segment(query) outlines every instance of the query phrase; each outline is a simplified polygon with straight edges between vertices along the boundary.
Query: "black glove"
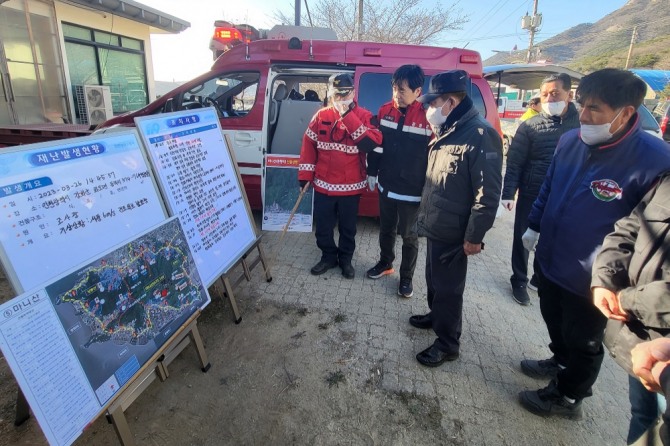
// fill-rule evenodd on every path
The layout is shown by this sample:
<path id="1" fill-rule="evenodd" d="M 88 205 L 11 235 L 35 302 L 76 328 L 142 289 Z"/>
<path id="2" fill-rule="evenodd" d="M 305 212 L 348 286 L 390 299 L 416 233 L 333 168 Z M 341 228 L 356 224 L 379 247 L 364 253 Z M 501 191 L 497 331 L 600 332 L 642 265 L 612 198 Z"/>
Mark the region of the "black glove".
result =
<path id="1" fill-rule="evenodd" d="M 299 180 L 300 189 L 302 190 L 309 181 L 305 180 Z"/>

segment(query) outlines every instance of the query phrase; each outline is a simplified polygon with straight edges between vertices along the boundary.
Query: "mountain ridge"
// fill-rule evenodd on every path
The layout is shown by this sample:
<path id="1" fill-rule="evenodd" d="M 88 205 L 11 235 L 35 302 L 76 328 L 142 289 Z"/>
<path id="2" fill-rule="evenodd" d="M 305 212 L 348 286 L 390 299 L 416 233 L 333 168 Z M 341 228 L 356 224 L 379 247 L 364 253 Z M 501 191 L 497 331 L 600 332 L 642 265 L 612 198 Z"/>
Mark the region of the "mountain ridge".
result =
<path id="1" fill-rule="evenodd" d="M 535 53 L 532 62 L 545 61 L 566 66 L 587 73 L 607 66 L 624 68 L 634 28 L 637 28 L 637 36 L 629 64 L 629 68 L 645 68 L 670 70 L 670 5 L 668 0 L 629 0 L 625 5 L 594 23 L 583 23 L 572 27 L 556 35 L 535 44 L 534 47 L 539 49 L 539 53 Z M 507 53 L 499 53 L 483 61 L 485 66 L 512 63 L 526 63 L 527 48 Z"/>

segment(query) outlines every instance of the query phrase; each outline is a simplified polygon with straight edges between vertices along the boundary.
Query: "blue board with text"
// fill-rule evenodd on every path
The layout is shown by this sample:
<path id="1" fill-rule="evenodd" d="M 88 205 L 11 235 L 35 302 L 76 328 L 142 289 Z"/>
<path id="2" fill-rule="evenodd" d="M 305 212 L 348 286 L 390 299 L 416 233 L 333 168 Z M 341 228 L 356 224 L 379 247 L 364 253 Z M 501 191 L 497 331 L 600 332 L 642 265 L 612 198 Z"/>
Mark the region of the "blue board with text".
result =
<path id="1" fill-rule="evenodd" d="M 167 215 L 149 165 L 135 131 L 120 132 L 3 149 L 0 156 L 0 260 L 16 293 L 34 288 L 67 270 L 125 240 L 165 220 Z"/>

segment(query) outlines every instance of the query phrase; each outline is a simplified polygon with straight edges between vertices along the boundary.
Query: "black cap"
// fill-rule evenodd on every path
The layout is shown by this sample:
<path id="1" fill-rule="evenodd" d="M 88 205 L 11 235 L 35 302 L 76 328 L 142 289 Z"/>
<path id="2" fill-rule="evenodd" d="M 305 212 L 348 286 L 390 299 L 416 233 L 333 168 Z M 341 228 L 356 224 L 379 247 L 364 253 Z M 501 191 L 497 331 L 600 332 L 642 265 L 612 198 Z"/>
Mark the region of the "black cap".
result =
<path id="1" fill-rule="evenodd" d="M 332 90 L 334 94 L 338 94 L 343 95 L 349 94 L 354 87 L 354 83 L 352 75 L 348 73 L 341 73 L 330 76 L 329 81 L 329 85 Z"/>
<path id="2" fill-rule="evenodd" d="M 431 80 L 428 92 L 416 100 L 422 103 L 429 103 L 444 94 L 448 93 L 463 92 L 467 92 L 467 81 L 469 77 L 466 71 L 460 70 L 451 70 L 446 72 L 440 73 L 432 77 Z"/>

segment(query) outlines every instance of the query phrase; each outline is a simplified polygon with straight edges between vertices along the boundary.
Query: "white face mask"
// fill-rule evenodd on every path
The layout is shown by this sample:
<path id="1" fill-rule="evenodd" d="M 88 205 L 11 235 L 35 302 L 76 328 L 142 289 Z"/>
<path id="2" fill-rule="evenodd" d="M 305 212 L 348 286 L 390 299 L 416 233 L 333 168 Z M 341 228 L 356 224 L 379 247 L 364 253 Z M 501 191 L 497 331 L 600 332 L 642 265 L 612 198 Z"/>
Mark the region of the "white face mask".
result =
<path id="1" fill-rule="evenodd" d="M 443 115 L 442 110 L 446 102 L 440 107 L 435 107 L 429 106 L 426 112 L 426 118 L 429 123 L 433 126 L 434 131 L 438 129 L 446 122 L 448 115 Z"/>
<path id="2" fill-rule="evenodd" d="M 580 128 L 581 128 L 580 134 L 582 141 L 588 145 L 597 145 L 606 142 L 612 138 L 613 134 L 610 130 L 612 123 L 616 120 L 623 110 L 622 108 L 612 121 L 608 123 L 597 125 L 581 124 Z"/>
<path id="3" fill-rule="evenodd" d="M 566 106 L 566 101 L 559 101 L 557 102 L 546 102 L 541 104 L 543 112 L 551 116 L 560 116 L 564 110 Z"/>
<path id="4" fill-rule="evenodd" d="M 335 105 L 339 110 L 340 108 L 345 109 L 349 107 L 349 105 L 354 101 L 351 99 L 347 99 L 349 100 L 335 101 L 334 102 Z"/>

